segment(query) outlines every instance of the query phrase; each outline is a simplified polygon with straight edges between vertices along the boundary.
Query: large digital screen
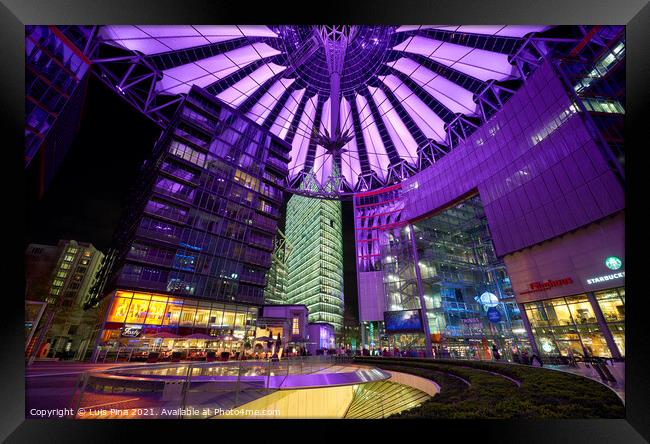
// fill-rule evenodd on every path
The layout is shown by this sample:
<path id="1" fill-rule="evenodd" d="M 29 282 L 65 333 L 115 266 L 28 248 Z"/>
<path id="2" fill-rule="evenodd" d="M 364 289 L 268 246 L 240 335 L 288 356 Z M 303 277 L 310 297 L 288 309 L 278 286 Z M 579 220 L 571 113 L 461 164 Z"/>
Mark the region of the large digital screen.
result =
<path id="1" fill-rule="evenodd" d="M 385 330 L 390 333 L 407 332 L 419 332 L 423 331 L 423 325 L 422 327 L 420 309 L 412 310 L 390 311 L 384 313 Z"/>

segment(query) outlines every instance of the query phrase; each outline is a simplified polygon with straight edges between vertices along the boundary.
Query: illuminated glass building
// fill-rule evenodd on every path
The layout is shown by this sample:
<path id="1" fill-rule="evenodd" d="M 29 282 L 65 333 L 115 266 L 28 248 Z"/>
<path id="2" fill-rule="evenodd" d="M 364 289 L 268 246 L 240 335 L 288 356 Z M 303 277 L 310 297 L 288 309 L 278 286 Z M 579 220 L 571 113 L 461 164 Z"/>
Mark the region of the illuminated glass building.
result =
<path id="1" fill-rule="evenodd" d="M 286 291 L 287 279 L 287 263 L 288 257 L 291 251 L 291 247 L 287 243 L 284 233 L 278 229 L 274 242 L 274 251 L 272 257 L 271 267 L 267 275 L 267 282 L 264 293 L 264 298 L 265 304 L 287 304 L 287 295 Z"/>
<path id="2" fill-rule="evenodd" d="M 288 304 L 305 304 L 309 311 L 309 322 L 330 323 L 338 333 L 343 327 L 344 302 L 343 297 L 343 275 L 341 203 L 337 201 L 316 199 L 297 195 L 290 197 L 287 207 L 286 238 L 292 249 L 287 261 L 288 277 L 286 289 Z"/>
<path id="3" fill-rule="evenodd" d="M 103 323 L 98 340 L 100 346 L 111 347 L 133 338 L 147 338 L 166 332 L 184 337 L 198 333 L 213 338 L 210 342 L 216 350 L 238 350 L 246 337 L 251 336 L 259 306 L 263 305 L 267 273 L 271 265 L 274 237 L 283 200 L 280 184 L 287 171 L 288 146 L 250 120 L 197 87 L 193 87 L 155 146 L 151 158 L 145 162 L 130 207 L 116 239 L 117 254 L 106 289 L 111 291 L 104 300 Z"/>

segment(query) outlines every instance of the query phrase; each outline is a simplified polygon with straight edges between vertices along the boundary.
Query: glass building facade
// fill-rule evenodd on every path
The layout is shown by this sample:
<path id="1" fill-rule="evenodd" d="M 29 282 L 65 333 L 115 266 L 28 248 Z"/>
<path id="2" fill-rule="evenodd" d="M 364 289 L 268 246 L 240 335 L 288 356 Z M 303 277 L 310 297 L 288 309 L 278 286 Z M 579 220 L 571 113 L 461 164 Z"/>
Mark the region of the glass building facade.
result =
<path id="1" fill-rule="evenodd" d="M 421 309 L 423 300 L 426 310 L 427 327 L 418 332 L 387 332 L 384 323 L 380 321 L 363 323 L 364 346 L 418 350 L 427 347 L 425 335 L 429 334 L 433 350 L 439 356 L 473 359 L 490 359 L 493 343 L 507 355 L 514 348 L 527 347 L 526 332 L 504 264 L 496 256 L 479 196 L 471 197 L 443 211 L 411 224 L 402 222 L 397 215 L 401 210 L 388 195 L 380 197 L 373 195 L 356 201 L 359 231 L 367 242 L 357 242 L 361 254 L 357 257 L 364 268 L 373 271 L 381 271 L 386 313 Z M 382 219 L 384 224 L 371 223 L 363 230 L 364 220 L 372 217 Z M 386 194 L 400 195 L 398 188 Z"/>
<path id="2" fill-rule="evenodd" d="M 267 275 L 267 284 L 264 291 L 264 298 L 265 304 L 287 304 L 287 299 L 286 287 L 287 283 L 287 260 L 291 250 L 290 245 L 287 244 L 285 234 L 279 229 L 274 242 L 274 249 L 271 267 Z"/>
<path id="3" fill-rule="evenodd" d="M 341 205 L 340 201 L 318 199 L 295 195 L 289 199 L 287 206 L 286 235 L 287 243 L 292 246 L 287 262 L 288 272 L 286 290 L 288 304 L 305 304 L 309 311 L 309 322 L 330 323 L 339 334 L 343 327 L 344 306 L 343 289 L 343 255 Z"/>
<path id="4" fill-rule="evenodd" d="M 282 181 L 287 172 L 288 148 L 284 143 L 239 113 L 195 86 L 178 110 L 174 120 L 163 133 L 155 147 L 151 158 L 145 163 L 126 218 L 116 239 L 118 252 L 107 290 L 117 289 L 112 306 L 107 308 L 107 329 L 118 326 L 110 318 L 117 310 L 123 312 L 127 304 L 117 295 L 128 290 L 153 294 L 157 298 L 165 298 L 169 309 L 182 306 L 194 311 L 182 311 L 179 323 L 149 323 L 143 304 L 133 319 L 127 317 L 123 322 L 135 325 L 155 325 L 178 334 L 184 334 L 186 328 L 201 329 L 204 334 L 215 335 L 221 326 L 218 315 L 211 315 L 214 303 L 220 303 L 220 310 L 225 313 L 224 303 L 234 306 L 233 313 L 250 313 L 249 308 L 238 305 L 259 306 L 263 304 L 267 273 L 270 267 L 275 235 L 283 201 Z M 154 313 L 162 312 L 164 303 L 156 300 Z M 174 319 L 176 311 L 165 312 L 166 322 Z M 231 335 L 245 324 L 230 324 Z M 103 332 L 104 342 L 114 336 Z"/>
<path id="5" fill-rule="evenodd" d="M 625 354 L 625 291 L 623 287 L 598 292 L 557 298 L 527 303 L 524 306 L 539 351 L 544 355 L 559 355 L 566 356 L 570 354 L 582 356 L 593 356 L 610 358 L 614 357 L 611 348 L 615 347 L 623 358 Z M 614 344 L 608 344 L 608 340 L 613 341 Z"/>
<path id="6" fill-rule="evenodd" d="M 85 97 L 89 68 L 92 62 L 79 47 L 84 48 L 85 36 L 71 31 L 67 37 L 58 26 L 25 26 L 25 166 L 35 188 L 29 190 L 29 194 L 40 198 L 58 170 L 61 163 L 73 141 L 75 134 L 70 128 L 78 128 L 82 107 Z M 70 41 L 75 37 L 76 42 Z"/>

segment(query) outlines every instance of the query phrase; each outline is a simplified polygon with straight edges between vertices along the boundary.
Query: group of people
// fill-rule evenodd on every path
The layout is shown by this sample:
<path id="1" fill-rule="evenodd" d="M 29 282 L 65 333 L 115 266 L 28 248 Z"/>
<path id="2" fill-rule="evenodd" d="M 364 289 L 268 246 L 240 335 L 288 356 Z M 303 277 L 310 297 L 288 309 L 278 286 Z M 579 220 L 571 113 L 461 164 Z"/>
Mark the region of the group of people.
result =
<path id="1" fill-rule="evenodd" d="M 534 352 L 529 354 L 528 350 L 524 349 L 520 353 L 518 348 L 515 345 L 512 349 L 512 354 L 513 362 L 526 365 L 535 365 L 535 360 L 541 368 L 543 367 L 543 363 L 540 357 Z M 493 351 L 496 347 L 496 345 L 493 345 Z M 495 357 L 495 360 L 499 360 L 499 358 Z M 493 353 L 494 356 L 494 350 Z"/>

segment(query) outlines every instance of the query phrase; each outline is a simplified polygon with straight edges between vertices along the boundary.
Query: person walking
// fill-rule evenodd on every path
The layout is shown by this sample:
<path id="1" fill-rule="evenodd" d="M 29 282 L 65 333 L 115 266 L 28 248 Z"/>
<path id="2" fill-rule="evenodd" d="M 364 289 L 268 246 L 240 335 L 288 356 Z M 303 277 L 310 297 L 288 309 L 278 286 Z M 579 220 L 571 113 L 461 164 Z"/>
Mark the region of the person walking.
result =
<path id="1" fill-rule="evenodd" d="M 499 361 L 500 359 L 500 353 L 498 349 L 496 344 L 493 344 L 492 347 L 492 352 L 494 359 L 494 360 Z"/>

